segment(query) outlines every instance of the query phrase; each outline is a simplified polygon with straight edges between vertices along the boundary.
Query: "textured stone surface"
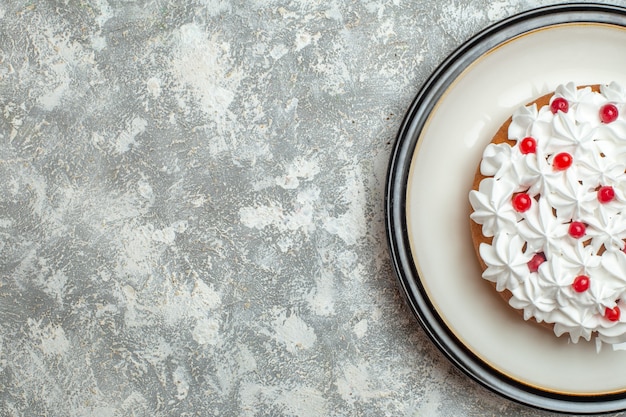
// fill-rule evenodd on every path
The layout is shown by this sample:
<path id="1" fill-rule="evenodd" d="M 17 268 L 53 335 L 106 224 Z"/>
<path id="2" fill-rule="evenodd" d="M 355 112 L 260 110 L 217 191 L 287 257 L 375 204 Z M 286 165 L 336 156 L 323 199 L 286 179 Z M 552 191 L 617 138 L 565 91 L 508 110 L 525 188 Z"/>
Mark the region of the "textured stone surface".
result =
<path id="1" fill-rule="evenodd" d="M 426 78 L 448 53 L 477 31 L 508 15 L 548 3 L 540 0 L 412 1 L 388 0 L 354 1 L 99 0 L 0 1 L 0 416 L 451 416 L 549 416 L 500 398 L 467 379 L 438 352 L 404 306 L 391 271 L 384 230 L 383 193 L 387 163 L 403 113 Z"/>

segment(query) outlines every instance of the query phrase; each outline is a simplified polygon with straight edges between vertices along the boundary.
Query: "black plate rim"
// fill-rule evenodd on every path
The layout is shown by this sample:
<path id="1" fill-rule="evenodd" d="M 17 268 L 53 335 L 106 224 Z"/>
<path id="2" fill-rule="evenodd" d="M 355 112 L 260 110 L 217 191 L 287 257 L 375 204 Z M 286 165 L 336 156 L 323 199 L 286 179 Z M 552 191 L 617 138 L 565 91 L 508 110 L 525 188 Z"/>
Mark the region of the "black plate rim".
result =
<path id="1" fill-rule="evenodd" d="M 489 390 L 518 403 L 549 411 L 573 414 L 598 414 L 626 410 L 626 392 L 589 396 L 578 396 L 549 392 L 523 384 L 490 367 L 474 354 L 455 336 L 435 310 L 421 282 L 412 258 L 405 213 L 407 185 L 412 156 L 421 132 L 432 110 L 454 80 L 473 62 L 491 49 L 516 37 L 535 30 L 552 26 L 573 23 L 598 23 L 626 27 L 626 7 L 595 3 L 571 3 L 546 6 L 530 10 L 497 22 L 475 35 L 456 49 L 439 65 L 422 86 L 406 113 L 397 135 L 388 168 L 384 202 L 387 238 L 394 272 L 408 305 L 431 340 L 454 365 L 472 379 Z"/>

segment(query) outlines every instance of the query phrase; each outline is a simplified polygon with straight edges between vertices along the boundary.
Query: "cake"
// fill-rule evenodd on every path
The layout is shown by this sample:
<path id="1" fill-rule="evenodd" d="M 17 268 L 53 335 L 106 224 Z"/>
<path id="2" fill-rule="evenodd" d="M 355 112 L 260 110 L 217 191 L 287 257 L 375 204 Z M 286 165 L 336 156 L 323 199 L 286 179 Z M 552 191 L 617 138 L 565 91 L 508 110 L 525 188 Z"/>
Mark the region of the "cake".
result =
<path id="1" fill-rule="evenodd" d="M 471 208 L 471 232 L 483 278 L 491 283 L 510 306 L 522 312 L 525 320 L 532 320 L 551 328 L 556 336 L 567 335 L 572 342 L 595 340 L 598 347 L 608 344 L 616 348 L 626 340 L 626 91 L 617 82 L 608 84 L 579 86 L 570 83 L 559 86 L 553 92 L 517 109 L 498 131 L 484 150 L 469 197 Z"/>

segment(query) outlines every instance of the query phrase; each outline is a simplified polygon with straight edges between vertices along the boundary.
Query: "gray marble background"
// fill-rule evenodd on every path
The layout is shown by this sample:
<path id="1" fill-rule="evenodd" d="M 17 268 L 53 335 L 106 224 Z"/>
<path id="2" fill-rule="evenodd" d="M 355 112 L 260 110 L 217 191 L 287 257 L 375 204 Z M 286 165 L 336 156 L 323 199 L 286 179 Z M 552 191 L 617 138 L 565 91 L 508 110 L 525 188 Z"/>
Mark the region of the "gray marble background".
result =
<path id="1" fill-rule="evenodd" d="M 455 369 L 434 347 L 404 305 L 391 270 L 384 229 L 383 195 L 387 164 L 401 118 L 422 83 L 447 54 L 479 30 L 506 16 L 551 2 L 520 0 L 227 1 L 223 0 L 1 0 L 0 5 L 0 379 L 0 416 L 550 416 L 510 402 L 483 389 Z"/>

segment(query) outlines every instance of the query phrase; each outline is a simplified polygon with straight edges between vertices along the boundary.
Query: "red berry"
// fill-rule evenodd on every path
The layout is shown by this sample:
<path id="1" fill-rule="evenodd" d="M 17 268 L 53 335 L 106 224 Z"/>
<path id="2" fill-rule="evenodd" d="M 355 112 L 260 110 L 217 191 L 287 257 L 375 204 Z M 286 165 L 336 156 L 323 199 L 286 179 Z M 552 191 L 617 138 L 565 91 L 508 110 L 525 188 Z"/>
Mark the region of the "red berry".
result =
<path id="1" fill-rule="evenodd" d="M 603 186 L 598 189 L 597 193 L 597 197 L 600 203 L 605 204 L 611 201 L 615 198 L 615 192 L 612 186 Z"/>
<path id="2" fill-rule="evenodd" d="M 560 171 L 568 169 L 572 164 L 573 163 L 573 159 L 571 155 L 567 152 L 563 152 L 556 155 L 555 156 L 553 160 L 553 168 L 556 170 Z"/>
<path id="3" fill-rule="evenodd" d="M 586 232 L 586 226 L 583 222 L 574 221 L 570 223 L 568 230 L 569 235 L 574 238 L 578 239 L 584 236 Z"/>
<path id="4" fill-rule="evenodd" d="M 545 254 L 542 252 L 540 252 L 535 254 L 527 264 L 530 272 L 537 272 L 539 267 L 542 263 L 546 261 Z"/>
<path id="5" fill-rule="evenodd" d="M 555 98 L 552 102 L 550 106 L 550 108 L 553 114 L 555 114 L 559 111 L 561 111 L 565 113 L 567 113 L 569 108 L 569 104 L 567 100 L 565 98 L 559 97 L 560 98 Z"/>
<path id="6" fill-rule="evenodd" d="M 531 207 L 532 199 L 528 194 L 524 193 L 520 193 L 513 196 L 512 203 L 514 210 L 521 213 L 527 211 Z"/>
<path id="7" fill-rule="evenodd" d="M 580 275 L 575 278 L 572 284 L 573 289 L 580 294 L 588 289 L 590 284 L 589 277 L 585 275 Z"/>
<path id="8" fill-rule="evenodd" d="M 613 309 L 607 307 L 605 310 L 605 314 L 604 315 L 609 321 L 613 321 L 614 322 L 619 320 L 620 318 L 621 312 L 619 306 L 615 306 Z"/>
<path id="9" fill-rule="evenodd" d="M 603 123 L 610 123 L 614 121 L 618 118 L 619 113 L 617 107 L 613 104 L 609 103 L 604 105 L 600 109 L 599 114 L 600 118 Z"/>
<path id="10" fill-rule="evenodd" d="M 536 147 L 537 143 L 535 139 L 532 137 L 524 137 L 526 138 L 522 139 L 519 145 L 520 151 L 523 154 L 535 153 L 536 151 Z"/>

